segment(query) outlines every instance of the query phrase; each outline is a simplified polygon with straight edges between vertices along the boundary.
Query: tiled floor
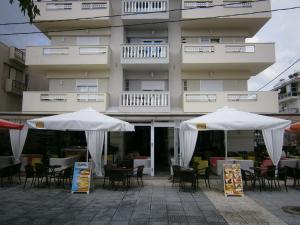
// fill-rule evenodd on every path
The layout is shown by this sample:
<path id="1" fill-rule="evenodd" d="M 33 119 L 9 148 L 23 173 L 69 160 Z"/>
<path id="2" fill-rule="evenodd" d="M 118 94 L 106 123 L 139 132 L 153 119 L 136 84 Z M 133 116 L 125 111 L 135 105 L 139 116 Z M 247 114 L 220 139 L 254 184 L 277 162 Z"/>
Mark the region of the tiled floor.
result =
<path id="1" fill-rule="evenodd" d="M 193 193 L 187 192 L 179 192 L 177 187 L 173 187 L 167 179 L 147 179 L 143 188 L 134 187 L 127 191 L 103 189 L 99 183 L 96 188 L 90 195 L 82 194 L 71 194 L 69 190 L 65 190 L 61 188 L 25 188 L 16 185 L 0 188 L 0 225 L 21 225 L 73 224 L 83 225 L 87 224 L 92 225 L 127 225 L 131 224 L 135 225 L 139 224 L 144 225 L 150 224 L 163 225 L 184 224 L 197 225 L 224 225 L 228 224 L 237 225 L 300 225 L 300 216 L 291 215 L 283 212 L 281 208 L 287 205 L 300 206 L 300 190 L 289 188 L 289 192 L 281 191 L 269 192 L 247 191 L 244 197 L 230 197 L 226 198 L 222 192 L 222 181 L 212 180 L 212 190 L 205 188 L 201 191 Z"/>

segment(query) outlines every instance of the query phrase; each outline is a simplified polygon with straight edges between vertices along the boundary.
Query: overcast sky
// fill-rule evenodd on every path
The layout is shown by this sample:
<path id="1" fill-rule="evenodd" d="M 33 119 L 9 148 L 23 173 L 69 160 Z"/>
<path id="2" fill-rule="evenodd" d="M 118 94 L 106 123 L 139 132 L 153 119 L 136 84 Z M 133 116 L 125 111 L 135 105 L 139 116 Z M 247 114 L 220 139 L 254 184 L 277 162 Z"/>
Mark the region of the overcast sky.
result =
<path id="1" fill-rule="evenodd" d="M 300 9 L 273 13 L 272 18 L 254 37 L 248 40 L 248 42 L 276 42 L 276 63 L 264 71 L 257 75 L 252 77 L 248 82 L 248 89 L 255 91 L 261 87 L 277 75 L 291 64 L 297 59 L 300 58 L 300 40 L 299 36 L 300 32 L 300 27 L 299 23 L 300 19 Z M 9 46 L 13 45 L 19 48 L 24 48 L 25 46 L 36 45 L 45 45 L 49 44 L 49 40 L 44 35 L 38 34 L 33 35 L 3 36 L 0 35 L 0 40 Z M 0 0 L 0 23 L 11 22 L 19 22 L 27 20 L 20 11 L 17 4 L 11 5 L 9 4 L 9 0 Z M 0 26 L 0 34 L 3 33 L 19 32 L 38 31 L 36 27 L 29 25 L 16 25 L 12 26 Z M 300 6 L 300 0 L 271 0 L 272 4 L 272 9 L 282 8 L 294 6 Z M 282 76 L 263 89 L 264 90 L 269 90 L 278 82 L 280 78 L 285 78 L 290 74 L 300 69 L 300 62 L 289 70 Z"/>

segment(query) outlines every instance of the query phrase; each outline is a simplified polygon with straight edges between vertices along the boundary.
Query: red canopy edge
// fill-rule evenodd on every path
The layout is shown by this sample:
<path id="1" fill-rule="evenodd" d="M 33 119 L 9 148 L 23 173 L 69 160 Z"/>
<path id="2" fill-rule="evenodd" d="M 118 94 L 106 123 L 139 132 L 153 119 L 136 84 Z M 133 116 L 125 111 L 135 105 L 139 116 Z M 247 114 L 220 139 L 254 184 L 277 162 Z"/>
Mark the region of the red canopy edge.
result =
<path id="1" fill-rule="evenodd" d="M 298 123 L 291 124 L 289 128 L 286 129 L 286 131 L 291 132 L 300 132 L 300 122 L 296 122 Z"/>
<path id="2" fill-rule="evenodd" d="M 0 128 L 14 129 L 18 129 L 21 130 L 24 126 L 24 125 L 17 123 L 12 122 L 5 120 L 0 119 Z"/>

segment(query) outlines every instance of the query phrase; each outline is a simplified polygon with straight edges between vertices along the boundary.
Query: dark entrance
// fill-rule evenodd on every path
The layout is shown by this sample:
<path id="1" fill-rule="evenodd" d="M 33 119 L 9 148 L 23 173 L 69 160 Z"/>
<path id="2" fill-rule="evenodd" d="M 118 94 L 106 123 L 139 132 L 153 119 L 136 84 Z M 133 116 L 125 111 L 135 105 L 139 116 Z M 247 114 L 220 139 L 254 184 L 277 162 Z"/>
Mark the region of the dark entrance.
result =
<path id="1" fill-rule="evenodd" d="M 155 176 L 158 176 L 169 175 L 169 167 L 170 149 L 169 137 L 169 133 L 170 129 L 169 128 L 161 127 L 156 127 L 154 131 L 154 144 L 155 142 L 154 148 Z"/>
<path id="2" fill-rule="evenodd" d="M 125 153 L 125 157 L 129 155 L 140 156 L 149 156 L 150 158 L 150 126 L 135 126 L 135 132 L 125 132 L 125 143 L 124 147 Z"/>

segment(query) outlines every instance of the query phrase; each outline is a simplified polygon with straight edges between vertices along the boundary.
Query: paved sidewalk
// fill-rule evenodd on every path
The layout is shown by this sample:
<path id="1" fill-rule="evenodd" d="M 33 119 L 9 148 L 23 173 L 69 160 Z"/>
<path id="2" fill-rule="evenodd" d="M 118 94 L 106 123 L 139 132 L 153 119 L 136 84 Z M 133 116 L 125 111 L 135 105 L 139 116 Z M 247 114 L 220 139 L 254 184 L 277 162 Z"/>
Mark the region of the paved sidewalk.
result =
<path id="1" fill-rule="evenodd" d="M 25 190 L 20 186 L 4 188 L 0 188 L 0 225 L 40 225 L 55 224 L 101 225 L 140 225 L 175 225 L 179 224 L 202 225 L 227 225 L 227 223 L 214 206 L 202 192 L 191 193 L 187 192 L 179 192 L 177 187 L 171 187 L 168 181 L 162 181 L 148 180 L 143 188 L 134 188 L 128 191 L 110 191 L 99 187 L 89 195 L 83 194 L 70 194 L 70 191 L 52 188 L 26 188 Z"/>

